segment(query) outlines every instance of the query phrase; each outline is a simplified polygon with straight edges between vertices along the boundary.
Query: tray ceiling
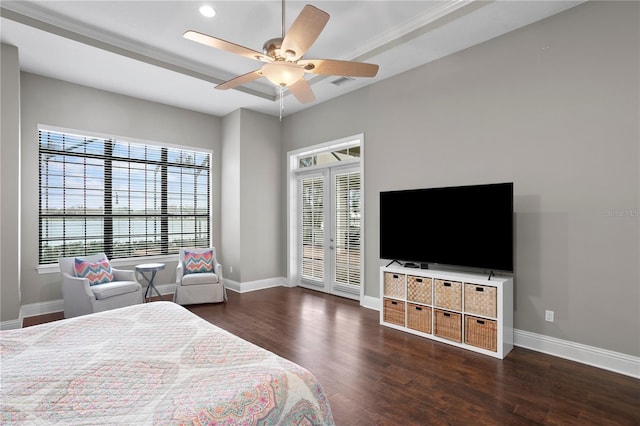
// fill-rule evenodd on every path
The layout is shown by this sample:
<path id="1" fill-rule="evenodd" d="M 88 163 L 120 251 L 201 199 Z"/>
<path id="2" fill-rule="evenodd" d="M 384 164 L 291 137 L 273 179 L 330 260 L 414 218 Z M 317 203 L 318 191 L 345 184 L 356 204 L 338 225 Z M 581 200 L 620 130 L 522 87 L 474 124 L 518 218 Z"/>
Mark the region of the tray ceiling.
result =
<path id="1" fill-rule="evenodd" d="M 281 1 L 209 1 L 2 1 L 1 7 L 0 41 L 18 47 L 21 69 L 28 72 L 144 99 L 220 116 L 243 107 L 273 115 L 280 114 L 276 88 L 263 78 L 237 90 L 213 90 L 214 85 L 230 78 L 260 68 L 260 63 L 186 40 L 181 36 L 189 28 L 260 51 L 265 41 L 281 34 Z M 363 61 L 381 65 L 376 78 L 341 79 L 337 77 L 312 76 L 309 80 L 317 99 L 309 104 L 301 104 L 291 95 L 285 96 L 285 116 L 446 56 L 573 7 L 582 1 L 321 1 L 286 1 L 285 17 L 287 29 L 306 3 L 311 3 L 331 16 L 326 28 L 304 57 Z M 206 2 L 216 10 L 216 17 L 206 19 L 197 9 Z"/>

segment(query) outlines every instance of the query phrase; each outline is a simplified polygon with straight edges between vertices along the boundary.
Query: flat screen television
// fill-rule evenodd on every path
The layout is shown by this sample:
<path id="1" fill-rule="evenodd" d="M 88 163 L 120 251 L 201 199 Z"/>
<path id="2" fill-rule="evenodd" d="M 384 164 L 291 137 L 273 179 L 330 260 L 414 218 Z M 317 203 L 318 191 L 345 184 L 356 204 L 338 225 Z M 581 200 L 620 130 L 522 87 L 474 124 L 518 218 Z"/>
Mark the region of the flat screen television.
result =
<path id="1" fill-rule="evenodd" d="M 488 270 L 513 272 L 513 182 L 477 185 L 404 190 L 380 192 L 380 258 L 405 262 L 449 265 Z"/>

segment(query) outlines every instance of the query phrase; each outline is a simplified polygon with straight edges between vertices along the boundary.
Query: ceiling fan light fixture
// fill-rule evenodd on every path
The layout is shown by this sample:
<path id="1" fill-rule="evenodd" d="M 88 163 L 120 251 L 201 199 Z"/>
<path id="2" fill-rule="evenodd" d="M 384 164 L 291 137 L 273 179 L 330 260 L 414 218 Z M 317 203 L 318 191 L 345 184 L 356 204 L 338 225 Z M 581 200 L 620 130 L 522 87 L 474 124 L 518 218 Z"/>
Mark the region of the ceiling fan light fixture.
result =
<path id="1" fill-rule="evenodd" d="M 281 61 L 264 64 L 261 70 L 264 76 L 278 87 L 286 87 L 300 80 L 304 75 L 304 69 L 295 64 Z"/>

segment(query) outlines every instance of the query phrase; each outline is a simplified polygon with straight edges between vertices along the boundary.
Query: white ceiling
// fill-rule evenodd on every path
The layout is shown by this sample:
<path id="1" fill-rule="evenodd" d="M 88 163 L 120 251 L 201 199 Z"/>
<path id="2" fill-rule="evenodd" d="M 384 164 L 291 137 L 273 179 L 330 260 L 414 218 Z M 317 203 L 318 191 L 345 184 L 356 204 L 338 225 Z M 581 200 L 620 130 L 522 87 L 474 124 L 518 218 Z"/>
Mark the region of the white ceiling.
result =
<path id="1" fill-rule="evenodd" d="M 281 2 L 269 0 L 255 1 L 77 1 L 1 1 L 1 17 L 1 43 L 18 46 L 21 70 L 75 83 L 219 116 L 223 116 L 242 107 L 277 116 L 279 111 L 276 88 L 263 78 L 237 90 L 214 90 L 214 84 L 260 68 L 261 63 L 186 40 L 181 36 L 186 30 L 193 29 L 261 52 L 264 41 L 281 35 Z M 315 76 L 308 78 L 317 99 L 309 104 L 301 104 L 291 95 L 285 96 L 285 116 L 456 52 L 560 12 L 582 2 L 562 0 L 556 1 L 339 1 L 286 1 L 286 29 L 308 2 L 330 14 L 332 18 L 304 58 L 352 60 L 379 64 L 380 69 L 376 78 L 359 78 L 340 85 L 332 84 L 338 77 Z M 204 18 L 197 10 L 203 4 L 210 4 L 218 12 L 214 18 Z"/>

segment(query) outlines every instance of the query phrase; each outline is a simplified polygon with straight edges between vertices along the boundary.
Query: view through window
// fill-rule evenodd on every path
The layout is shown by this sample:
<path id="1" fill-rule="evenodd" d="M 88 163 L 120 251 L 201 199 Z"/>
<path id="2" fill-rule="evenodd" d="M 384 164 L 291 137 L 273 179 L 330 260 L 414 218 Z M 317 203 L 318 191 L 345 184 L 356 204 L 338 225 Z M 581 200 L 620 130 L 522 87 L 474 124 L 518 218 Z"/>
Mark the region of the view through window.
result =
<path id="1" fill-rule="evenodd" d="M 110 138 L 104 138 L 40 129 L 39 134 L 40 171 L 39 178 L 39 264 L 57 263 L 59 257 L 73 256 L 105 252 L 110 259 L 176 253 L 180 247 L 210 247 L 210 198 L 211 152 L 138 143 Z"/>

